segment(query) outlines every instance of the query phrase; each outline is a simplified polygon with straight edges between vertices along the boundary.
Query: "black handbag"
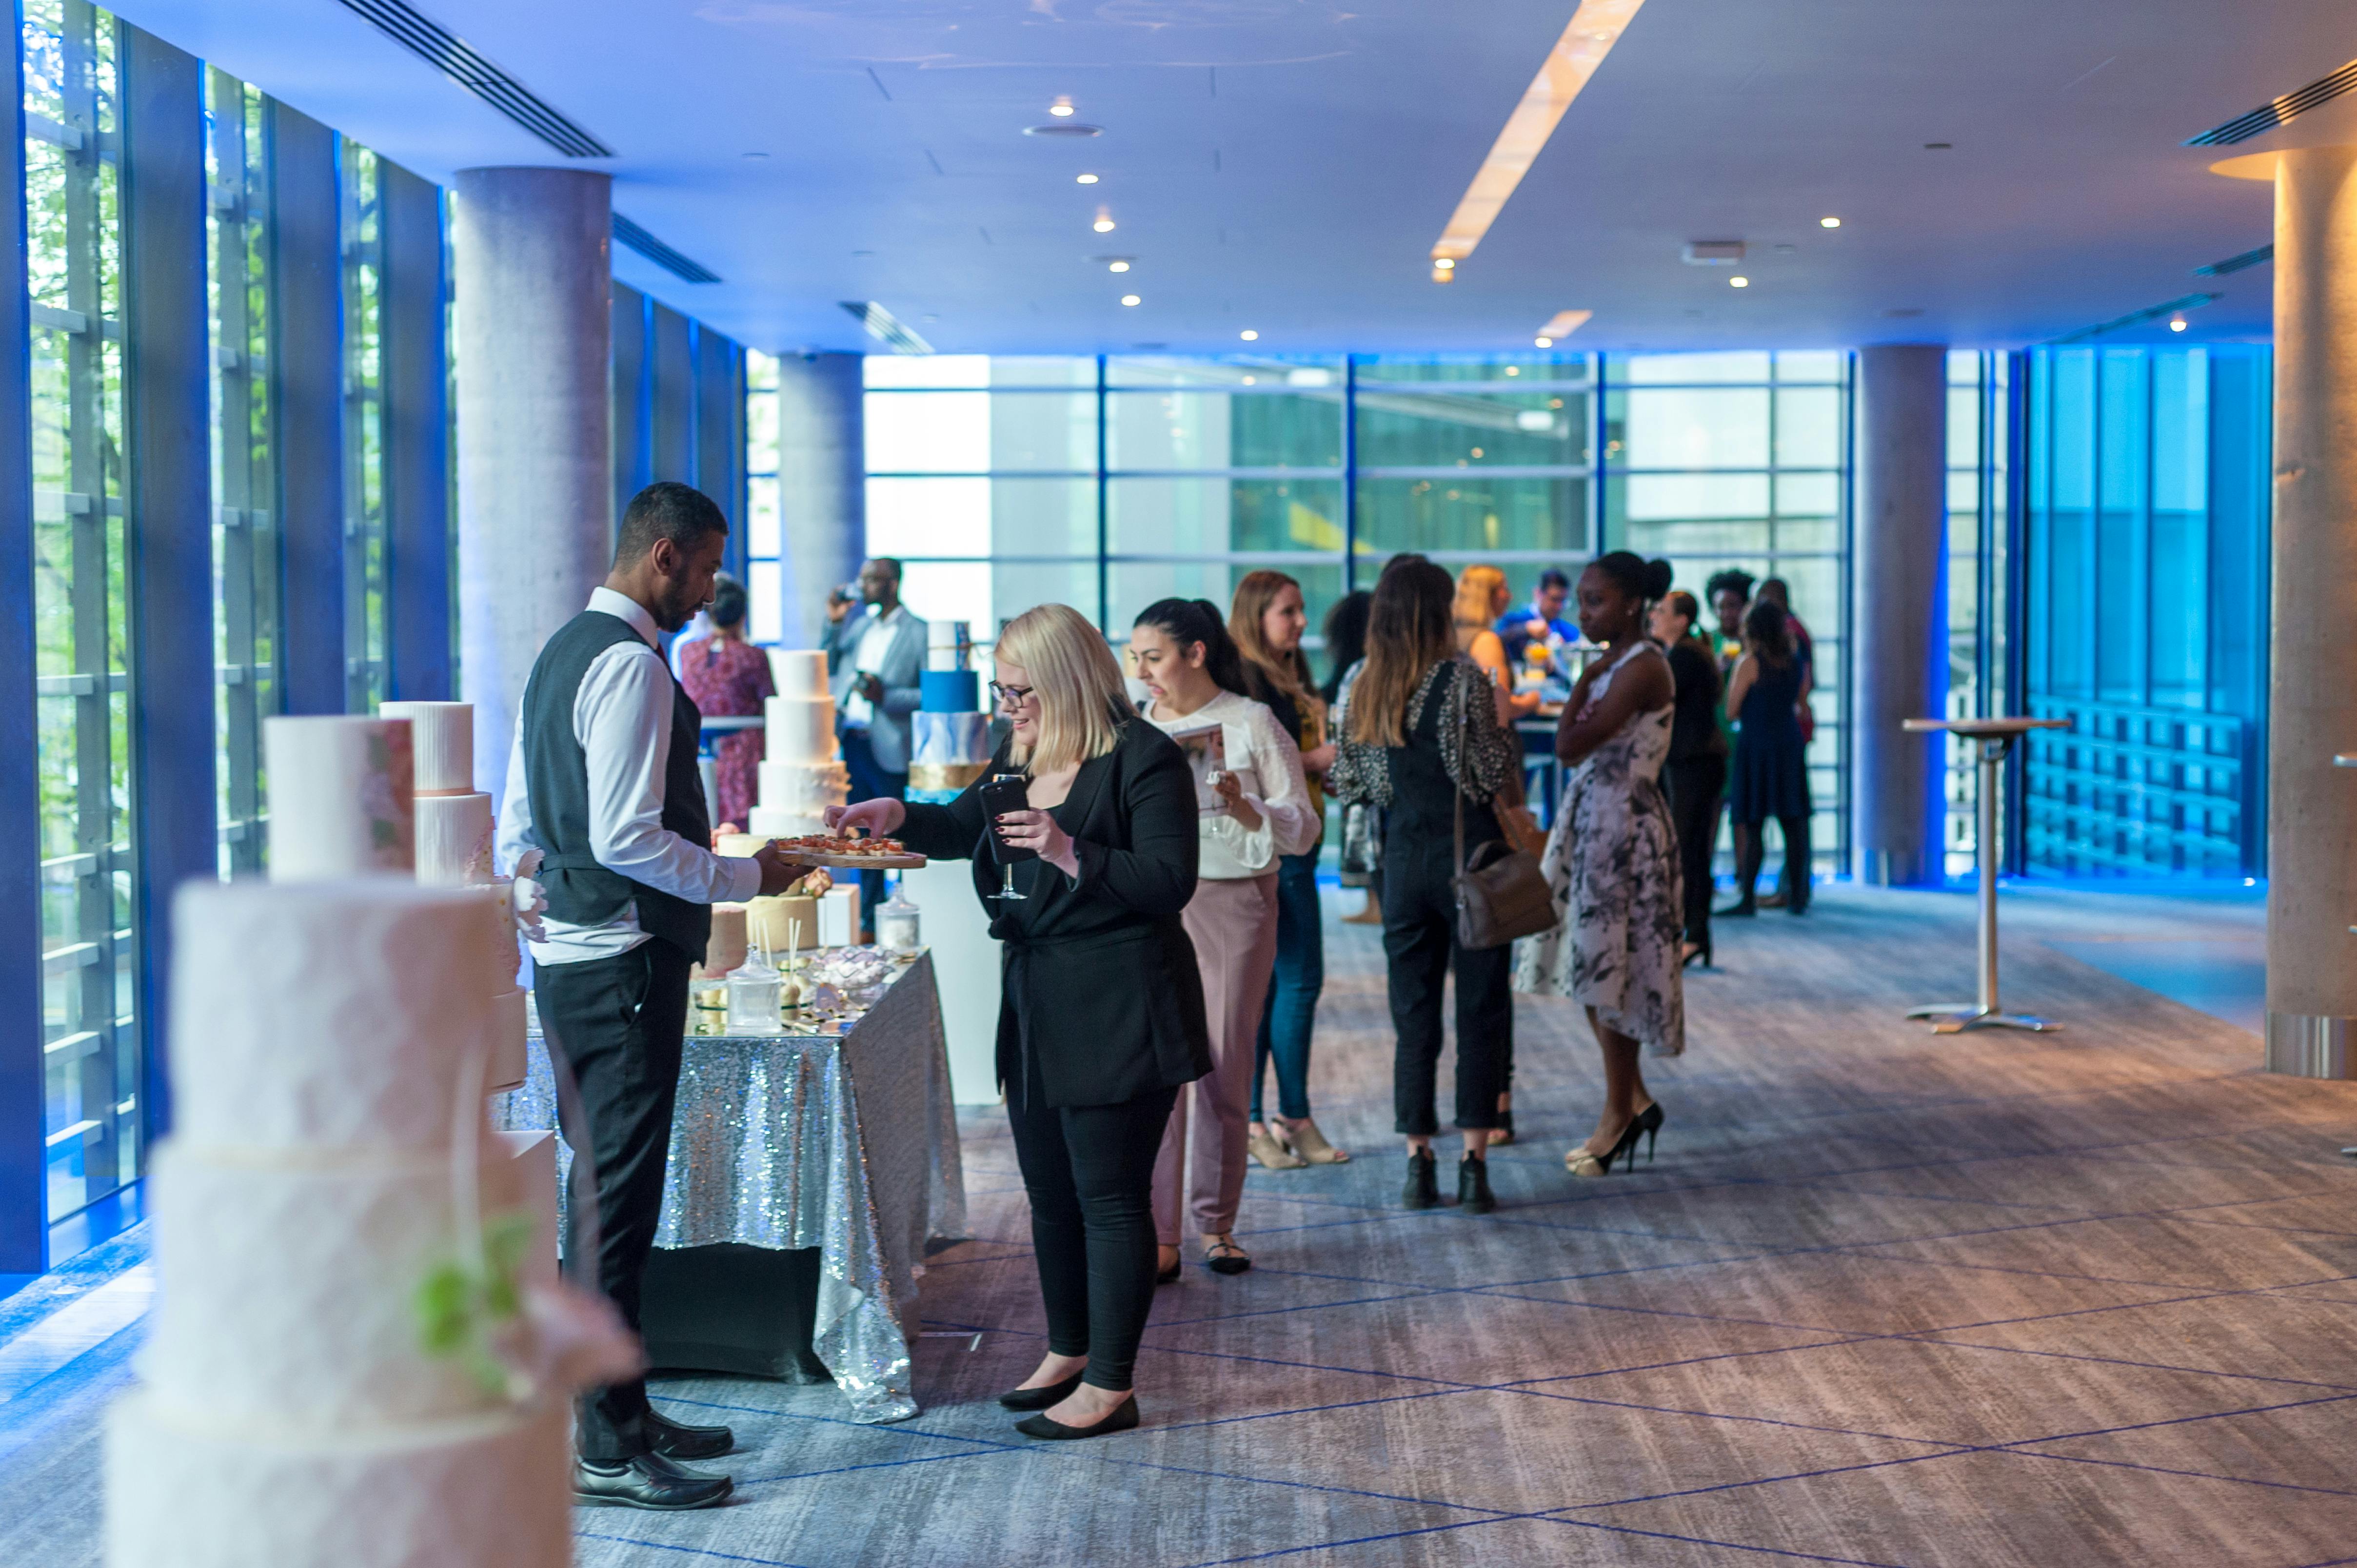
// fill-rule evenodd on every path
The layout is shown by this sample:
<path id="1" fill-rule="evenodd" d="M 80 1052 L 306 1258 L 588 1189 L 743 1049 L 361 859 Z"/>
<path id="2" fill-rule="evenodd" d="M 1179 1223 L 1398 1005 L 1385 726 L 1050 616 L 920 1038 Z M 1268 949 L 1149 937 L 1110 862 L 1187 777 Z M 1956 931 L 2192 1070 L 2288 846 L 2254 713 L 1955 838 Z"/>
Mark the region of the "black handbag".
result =
<path id="1" fill-rule="evenodd" d="M 1469 860 L 1465 851 L 1465 789 L 1458 783 L 1455 793 L 1454 864 L 1457 869 L 1452 878 L 1458 944 L 1470 950 L 1493 949 L 1551 929 L 1558 922 L 1554 897 L 1538 856 L 1495 839 L 1478 846 Z M 1459 762 L 1469 765 L 1470 746 L 1469 697 L 1461 718 Z"/>

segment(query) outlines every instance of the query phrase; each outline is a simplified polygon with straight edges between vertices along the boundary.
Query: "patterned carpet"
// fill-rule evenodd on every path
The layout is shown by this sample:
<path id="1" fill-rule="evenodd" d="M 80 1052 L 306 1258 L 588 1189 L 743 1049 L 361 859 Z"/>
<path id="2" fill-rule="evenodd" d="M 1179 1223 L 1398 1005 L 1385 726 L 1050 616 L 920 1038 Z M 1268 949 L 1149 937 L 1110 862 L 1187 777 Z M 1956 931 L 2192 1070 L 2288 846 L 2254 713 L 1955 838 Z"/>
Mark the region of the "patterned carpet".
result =
<path id="1" fill-rule="evenodd" d="M 736 1423 L 737 1501 L 705 1515 L 580 1514 L 583 1564 L 1282 1564 L 1634 1563 L 1670 1568 L 1813 1562 L 1961 1568 L 2090 1563 L 2293 1566 L 2357 1562 L 2357 1087 L 2264 1077 L 2254 1036 L 2021 936 L 2007 947 L 2007 1002 L 2065 1022 L 2061 1035 L 1933 1037 L 1900 1017 L 1907 1004 L 1970 993 L 1969 901 L 1836 888 L 1809 916 L 1725 923 L 1717 969 L 1689 986 L 1690 1053 L 1652 1074 L 1668 1119 L 1657 1165 L 1581 1183 L 1559 1161 L 1596 1114 L 1596 1052 L 1568 1003 L 1523 1001 L 1518 1015 L 1517 1146 L 1496 1154 L 1497 1213 L 1401 1212 L 1379 950 L 1370 930 L 1333 923 L 1313 1092 L 1321 1124 L 1361 1157 L 1346 1166 L 1252 1175 L 1241 1230 L 1257 1267 L 1229 1280 L 1197 1266 L 1160 1294 L 1140 1369 L 1141 1429 L 1082 1444 L 1026 1444 L 990 1397 L 1021 1379 L 1042 1348 L 1022 1201 L 1002 1123 L 978 1112 L 965 1124 L 974 1239 L 937 1255 L 925 1280 L 917 1419 L 889 1428 L 850 1425 L 832 1389 L 707 1379 L 658 1388 L 676 1415 Z M 0 1561 L 94 1562 L 95 1459 L 89 1409 L 0 1460 Z M 85 1377 L 84 1407 L 121 1377 Z"/>

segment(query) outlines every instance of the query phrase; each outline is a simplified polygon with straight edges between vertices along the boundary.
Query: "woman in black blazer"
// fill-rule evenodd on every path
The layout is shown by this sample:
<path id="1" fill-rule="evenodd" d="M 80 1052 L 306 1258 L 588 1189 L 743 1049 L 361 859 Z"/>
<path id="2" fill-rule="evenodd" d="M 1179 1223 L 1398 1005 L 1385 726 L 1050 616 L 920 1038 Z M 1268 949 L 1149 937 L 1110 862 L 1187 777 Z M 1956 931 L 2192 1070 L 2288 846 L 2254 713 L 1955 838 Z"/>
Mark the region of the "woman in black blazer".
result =
<path id="1" fill-rule="evenodd" d="M 1018 899 L 1006 899 L 976 782 L 947 806 L 877 800 L 828 810 L 829 825 L 896 835 L 928 858 L 973 858 L 975 887 L 1005 950 L 996 1062 L 1028 1197 L 1049 1333 L 1049 1355 L 1002 1404 L 1039 1412 L 1017 1426 L 1034 1438 L 1080 1438 L 1137 1425 L 1130 1377 L 1154 1293 L 1157 1254 L 1150 1178 L 1178 1089 L 1211 1069 L 1202 985 L 1180 914 L 1196 890 L 1199 818 L 1194 780 L 1178 745 L 1135 713 L 1110 650 L 1092 624 L 1071 607 L 1048 604 L 1009 622 L 995 649 L 994 698 L 1012 729 L 985 779 L 1010 772 L 1028 778 L 1031 810 L 1003 815 L 997 828 L 1006 843 L 1039 854 L 1012 866 Z"/>

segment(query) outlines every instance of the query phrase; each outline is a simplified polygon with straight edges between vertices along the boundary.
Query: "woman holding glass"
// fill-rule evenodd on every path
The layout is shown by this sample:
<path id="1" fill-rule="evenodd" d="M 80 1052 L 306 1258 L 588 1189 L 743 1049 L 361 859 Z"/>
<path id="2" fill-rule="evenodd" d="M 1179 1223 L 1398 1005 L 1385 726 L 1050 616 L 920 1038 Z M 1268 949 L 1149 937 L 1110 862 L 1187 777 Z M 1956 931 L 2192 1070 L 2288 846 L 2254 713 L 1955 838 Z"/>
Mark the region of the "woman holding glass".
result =
<path id="1" fill-rule="evenodd" d="M 1048 1355 L 1002 1405 L 1036 1412 L 1017 1428 L 1035 1439 L 1081 1438 L 1136 1426 L 1131 1372 L 1153 1297 L 1157 1257 L 1151 1193 L 1155 1157 L 1179 1088 L 1211 1069 L 1201 981 L 1181 914 L 1196 892 L 1199 835 L 1195 784 L 1183 754 L 1128 702 L 1118 664 L 1095 627 L 1071 607 L 1046 604 L 1009 622 L 996 645 L 993 698 L 1011 729 L 985 778 L 945 806 L 879 799 L 827 810 L 829 826 L 896 835 L 927 857 L 974 859 L 975 887 L 1005 951 L 996 1062 L 1028 1205 L 1049 1337 Z M 1028 805 L 989 821 L 981 798 L 985 781 L 1002 774 L 1022 779 Z M 1001 863 L 1000 843 L 1029 859 Z"/>
<path id="2" fill-rule="evenodd" d="M 1206 1264 L 1215 1273 L 1232 1275 L 1251 1268 L 1250 1257 L 1232 1237 L 1249 1155 L 1248 1106 L 1262 1020 L 1277 946 L 1279 864 L 1314 844 L 1320 824 L 1311 811 L 1298 749 L 1268 706 L 1249 697 L 1241 657 L 1215 605 L 1170 597 L 1147 607 L 1133 628 L 1129 650 L 1135 672 L 1152 697 L 1142 716 L 1175 736 L 1216 729 L 1222 754 L 1200 824 L 1200 880 L 1183 918 L 1199 960 L 1210 1035 L 1212 1072 L 1181 1093 L 1166 1131 L 1155 1176 L 1155 1217 L 1161 1242 L 1159 1276 L 1173 1279 L 1178 1272 L 1182 1199 L 1206 1245 Z"/>

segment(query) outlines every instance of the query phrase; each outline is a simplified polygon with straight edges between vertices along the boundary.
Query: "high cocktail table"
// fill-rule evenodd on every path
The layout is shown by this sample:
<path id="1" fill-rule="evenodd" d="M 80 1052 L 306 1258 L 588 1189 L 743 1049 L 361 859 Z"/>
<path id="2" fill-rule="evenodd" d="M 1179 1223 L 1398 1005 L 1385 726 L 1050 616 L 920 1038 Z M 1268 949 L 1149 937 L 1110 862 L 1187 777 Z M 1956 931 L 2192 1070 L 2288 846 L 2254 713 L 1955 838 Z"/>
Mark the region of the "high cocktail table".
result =
<path id="1" fill-rule="evenodd" d="M 1905 731 L 1919 733 L 1945 731 L 1977 743 L 1979 766 L 1977 812 L 1978 922 L 1977 1001 L 1974 1004 L 1933 1004 L 1910 1009 L 1907 1017 L 1933 1019 L 1933 1032 L 1944 1034 L 1990 1026 L 2044 1032 L 2058 1030 L 2061 1026 L 2036 1016 L 2004 1013 L 1998 1000 L 1996 896 L 2000 854 L 1996 811 L 2000 768 L 2019 736 L 2032 730 L 2069 728 L 2068 720 L 2016 717 L 1903 720 Z"/>

